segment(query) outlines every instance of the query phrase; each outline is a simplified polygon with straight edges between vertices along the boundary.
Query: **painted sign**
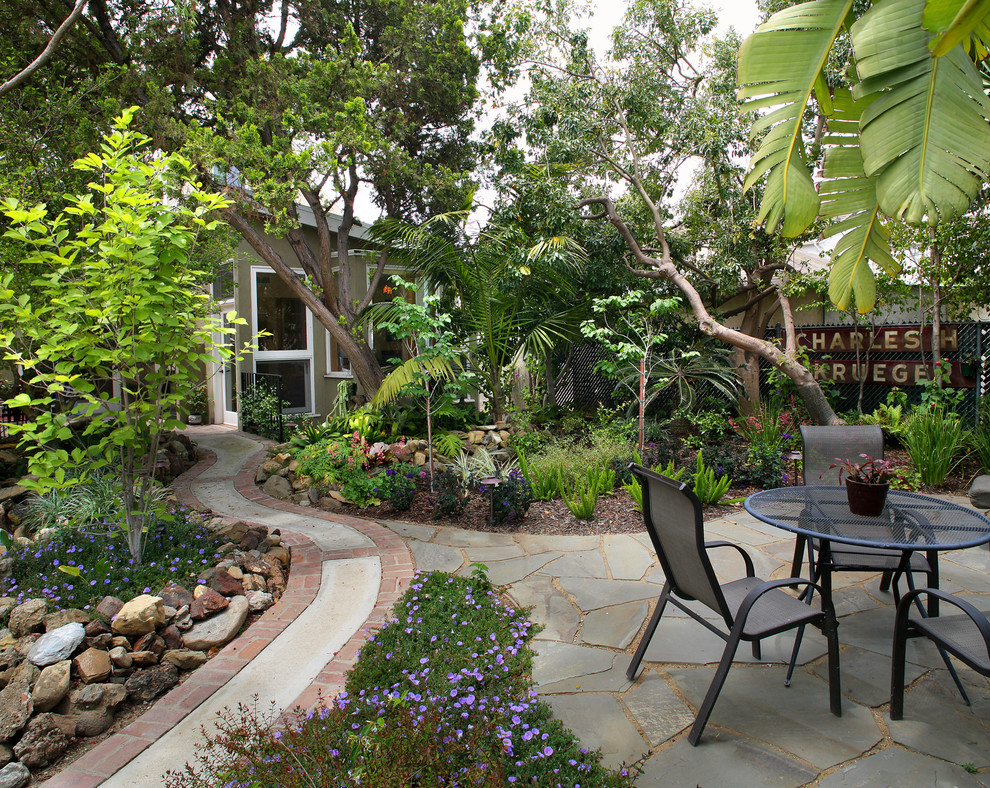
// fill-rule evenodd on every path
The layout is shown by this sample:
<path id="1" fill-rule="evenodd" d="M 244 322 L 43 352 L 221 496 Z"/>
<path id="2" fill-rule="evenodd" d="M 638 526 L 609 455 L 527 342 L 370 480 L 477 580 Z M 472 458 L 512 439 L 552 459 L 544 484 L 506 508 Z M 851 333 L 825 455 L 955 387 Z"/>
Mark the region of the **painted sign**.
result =
<path id="1" fill-rule="evenodd" d="M 859 383 L 865 374 L 865 382 L 869 384 L 897 386 L 918 386 L 929 379 L 931 364 L 919 361 L 872 361 L 858 364 L 855 360 L 840 361 L 832 360 L 812 360 L 812 367 L 815 377 L 820 380 L 831 380 L 838 384 Z M 950 384 L 957 388 L 975 388 L 975 378 L 965 378 L 962 374 L 958 363 L 943 361 L 942 365 L 948 365 L 950 370 Z"/>
<path id="2" fill-rule="evenodd" d="M 931 330 L 929 326 L 923 335 L 919 327 L 903 326 L 875 329 L 877 330 L 846 328 L 820 328 L 800 330 L 796 333 L 798 345 L 807 349 L 814 354 L 860 352 L 883 353 L 930 351 L 932 346 Z M 954 352 L 959 350 L 958 326 L 954 325 L 946 325 L 941 328 L 940 346 L 943 352 Z"/>

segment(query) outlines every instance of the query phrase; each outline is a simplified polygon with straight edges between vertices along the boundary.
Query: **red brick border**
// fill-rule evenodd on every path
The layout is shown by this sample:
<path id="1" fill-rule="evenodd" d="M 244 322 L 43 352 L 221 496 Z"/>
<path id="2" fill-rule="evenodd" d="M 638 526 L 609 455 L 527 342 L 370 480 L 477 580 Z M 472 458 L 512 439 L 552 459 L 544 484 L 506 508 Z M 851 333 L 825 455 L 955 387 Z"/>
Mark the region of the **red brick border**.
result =
<path id="1" fill-rule="evenodd" d="M 345 677 L 371 631 L 379 628 L 411 581 L 414 571 L 412 555 L 400 537 L 382 525 L 352 517 L 331 515 L 314 508 L 303 507 L 267 496 L 254 483 L 255 470 L 266 452 L 264 448 L 249 457 L 235 477 L 216 477 L 210 481 L 232 480 L 236 491 L 246 498 L 268 508 L 347 525 L 368 537 L 375 547 L 322 551 L 305 534 L 283 531 L 283 541 L 292 548 L 292 561 L 288 584 L 282 598 L 242 635 L 227 645 L 208 664 L 189 675 L 184 682 L 155 703 L 145 714 L 77 759 L 58 774 L 41 784 L 47 788 L 95 788 L 185 719 L 186 715 L 217 691 L 278 636 L 308 606 L 320 590 L 323 562 L 379 555 L 381 563 L 381 581 L 376 604 L 364 623 L 291 705 L 310 709 L 320 696 L 331 699 L 343 689 Z M 176 495 L 186 505 L 205 509 L 192 492 L 193 480 L 217 461 L 212 451 L 200 450 L 203 457 L 172 484 Z"/>

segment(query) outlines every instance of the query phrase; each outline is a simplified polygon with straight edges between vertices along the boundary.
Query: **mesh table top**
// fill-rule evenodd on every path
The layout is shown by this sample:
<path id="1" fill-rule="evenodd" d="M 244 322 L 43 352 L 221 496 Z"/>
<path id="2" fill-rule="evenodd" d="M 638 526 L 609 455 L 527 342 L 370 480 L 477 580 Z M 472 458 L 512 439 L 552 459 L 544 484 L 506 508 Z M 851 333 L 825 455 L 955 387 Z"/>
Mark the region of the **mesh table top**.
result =
<path id="1" fill-rule="evenodd" d="M 845 487 L 829 486 L 803 486 L 760 491 L 745 500 L 745 509 L 760 520 L 788 531 L 844 543 L 881 548 L 905 550 L 950 550 L 976 546 L 990 541 L 990 520 L 971 509 L 932 497 L 890 489 L 885 508 L 879 517 L 867 517 L 852 514 L 849 510 Z"/>

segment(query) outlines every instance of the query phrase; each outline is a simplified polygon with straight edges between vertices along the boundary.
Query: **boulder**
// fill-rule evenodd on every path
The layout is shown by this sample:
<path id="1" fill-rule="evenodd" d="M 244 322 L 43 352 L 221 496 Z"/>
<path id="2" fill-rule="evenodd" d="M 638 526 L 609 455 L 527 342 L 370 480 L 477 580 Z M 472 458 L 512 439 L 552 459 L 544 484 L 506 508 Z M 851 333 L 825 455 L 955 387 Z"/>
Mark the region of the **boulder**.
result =
<path id="1" fill-rule="evenodd" d="M 189 649 L 206 651 L 211 648 L 221 646 L 231 640 L 237 633 L 247 617 L 249 610 L 249 605 L 244 596 L 238 596 L 231 599 L 227 608 L 211 618 L 199 622 L 183 635 L 184 644 Z"/>
<path id="2" fill-rule="evenodd" d="M 982 510 L 986 510 L 990 509 L 990 475 L 979 475 L 974 480 L 969 491 L 969 497 L 972 504 L 975 508 Z"/>
<path id="3" fill-rule="evenodd" d="M 105 596 L 96 607 L 96 613 L 108 621 L 113 619 L 124 605 L 123 600 L 113 596 Z"/>
<path id="4" fill-rule="evenodd" d="M 193 620 L 197 621 L 203 619 L 211 614 L 225 609 L 230 603 L 226 598 L 212 589 L 204 588 L 204 592 L 196 598 L 190 608 L 190 615 Z"/>
<path id="5" fill-rule="evenodd" d="M 112 662 L 107 651 L 94 648 L 89 648 L 73 660 L 77 676 L 85 683 L 99 682 L 109 677 L 112 671 Z"/>
<path id="6" fill-rule="evenodd" d="M 117 684 L 93 684 L 73 691 L 62 707 L 65 717 L 73 723 L 74 735 L 86 737 L 96 736 L 105 731 L 114 723 L 114 708 L 127 698 L 127 689 Z"/>
<path id="7" fill-rule="evenodd" d="M 23 736 L 14 747 L 14 754 L 24 766 L 34 769 L 38 769 L 58 759 L 69 746 L 69 739 L 56 722 L 51 714 L 41 714 L 30 721 Z"/>
<path id="8" fill-rule="evenodd" d="M 18 733 L 25 725 L 33 710 L 33 705 L 29 685 L 24 681 L 15 681 L 7 685 L 0 693 L 0 741 L 6 741 Z"/>
<path id="9" fill-rule="evenodd" d="M 162 656 L 162 661 L 170 663 L 181 670 L 192 670 L 207 662 L 207 655 L 202 651 L 181 648 L 166 651 Z"/>
<path id="10" fill-rule="evenodd" d="M 51 632 L 64 626 L 71 623 L 77 623 L 84 625 L 91 621 L 92 617 L 87 611 L 69 608 L 70 609 L 58 610 L 44 616 L 43 621 L 44 627 L 46 632 Z"/>
<path id="11" fill-rule="evenodd" d="M 124 686 L 129 695 L 139 701 L 151 700 L 169 689 L 178 683 L 178 672 L 176 667 L 168 662 L 136 673 L 128 678 Z"/>
<path id="12" fill-rule="evenodd" d="M 263 591 L 248 591 L 245 595 L 251 612 L 258 612 L 266 610 L 274 604 L 274 600 L 271 594 Z"/>
<path id="13" fill-rule="evenodd" d="M 35 711 L 40 712 L 46 712 L 52 709 L 65 697 L 69 690 L 71 677 L 71 663 L 68 659 L 43 668 L 32 689 L 32 699 Z"/>
<path id="14" fill-rule="evenodd" d="M 112 621 L 112 628 L 114 632 L 125 635 L 141 635 L 154 631 L 156 627 L 164 623 L 164 604 L 161 597 L 143 594 L 124 604 Z"/>
<path id="15" fill-rule="evenodd" d="M 278 475 L 273 475 L 268 478 L 262 486 L 262 491 L 266 494 L 272 497 L 284 500 L 290 498 L 293 492 L 292 485 L 285 477 Z"/>
<path id="16" fill-rule="evenodd" d="M 193 601 L 193 596 L 191 592 L 183 586 L 174 583 L 166 586 L 159 592 L 159 596 L 163 601 L 164 605 L 178 610 L 185 606 L 191 605 Z"/>
<path id="17" fill-rule="evenodd" d="M 85 630 L 82 622 L 69 622 L 55 629 L 51 629 L 39 638 L 32 646 L 27 656 L 28 660 L 39 667 L 43 667 L 69 659 L 85 638 Z"/>
<path id="18" fill-rule="evenodd" d="M 132 664 L 132 658 L 127 649 L 121 646 L 113 647 L 108 653 L 115 667 L 122 668 L 129 668 Z"/>
<path id="19" fill-rule="evenodd" d="M 321 497 L 318 502 L 318 507 L 322 510 L 328 512 L 334 512 L 342 510 L 345 506 L 342 502 L 331 496 L 327 495 L 328 496 Z"/>
<path id="20" fill-rule="evenodd" d="M 287 567 L 289 565 L 291 558 L 291 554 L 288 549 L 280 545 L 277 545 L 270 548 L 267 553 L 267 557 L 277 560 L 283 567 Z"/>
<path id="21" fill-rule="evenodd" d="M 39 631 L 43 626 L 43 621 L 47 605 L 46 599 L 30 599 L 12 609 L 10 615 L 8 626 L 13 637 L 20 638 L 32 632 Z"/>
<path id="22" fill-rule="evenodd" d="M 241 579 L 233 576 L 225 569 L 218 569 L 214 574 L 210 584 L 211 588 L 223 596 L 230 597 L 243 594 L 243 589 Z"/>
<path id="23" fill-rule="evenodd" d="M 22 788 L 28 785 L 31 780 L 31 774 L 27 767 L 18 762 L 12 762 L 0 769 L 0 788 Z"/>

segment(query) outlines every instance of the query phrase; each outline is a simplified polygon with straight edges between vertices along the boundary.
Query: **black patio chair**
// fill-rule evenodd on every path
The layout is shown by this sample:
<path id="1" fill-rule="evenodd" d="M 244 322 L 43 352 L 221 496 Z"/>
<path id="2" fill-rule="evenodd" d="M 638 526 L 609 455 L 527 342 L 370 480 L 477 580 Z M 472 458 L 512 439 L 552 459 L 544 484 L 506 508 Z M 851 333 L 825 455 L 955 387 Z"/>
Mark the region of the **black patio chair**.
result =
<path id="1" fill-rule="evenodd" d="M 760 641 L 767 637 L 810 624 L 820 628 L 827 638 L 831 711 L 841 717 L 838 644 L 834 611 L 828 600 L 823 601 L 823 609 L 818 610 L 779 589 L 785 587 L 816 587 L 811 581 L 799 578 L 765 581 L 755 576 L 752 559 L 741 547 L 725 541 L 705 542 L 701 503 L 687 486 L 632 463 L 629 468 L 641 481 L 644 521 L 666 578 L 656 609 L 647 626 L 627 672 L 627 678 L 633 680 L 669 601 L 726 642 L 722 657 L 688 738 L 692 746 L 698 743 L 727 675 L 740 641 L 751 642 L 754 656 L 760 659 Z M 724 547 L 739 551 L 745 565 L 746 577 L 724 584 L 719 584 L 706 550 Z M 682 600 L 700 602 L 722 616 L 727 632 L 692 610 Z"/>
<path id="2" fill-rule="evenodd" d="M 805 485 L 842 485 L 838 468 L 831 468 L 839 458 L 856 461 L 862 453 L 874 459 L 883 459 L 884 450 L 882 429 L 877 425 L 860 425 L 856 426 L 800 426 L 803 448 L 803 477 Z M 930 580 L 933 570 L 923 553 L 911 553 L 908 566 L 902 566 L 903 557 L 900 551 L 841 544 L 835 541 L 830 546 L 831 561 L 830 566 L 831 571 L 881 572 L 880 591 L 889 591 L 893 585 L 895 601 L 899 599 L 897 583 L 901 572 L 907 572 L 909 579 L 913 572 L 925 573 Z M 806 548 L 811 562 L 819 548 L 816 539 L 809 546 L 806 536 L 798 534 L 790 573 L 795 577 L 800 574 Z"/>
<path id="3" fill-rule="evenodd" d="M 983 676 L 990 676 L 990 612 L 982 612 L 967 601 L 940 590 L 929 588 L 918 588 L 908 592 L 899 603 L 896 616 L 893 643 L 891 686 L 890 717 L 894 720 L 902 719 L 905 677 L 906 642 L 909 637 L 925 636 L 933 641 L 943 653 L 948 652 Z M 961 610 L 963 614 L 944 616 L 911 618 L 910 614 L 913 602 L 922 595 L 932 596 Z M 966 704 L 971 704 L 957 677 L 953 676 Z"/>

